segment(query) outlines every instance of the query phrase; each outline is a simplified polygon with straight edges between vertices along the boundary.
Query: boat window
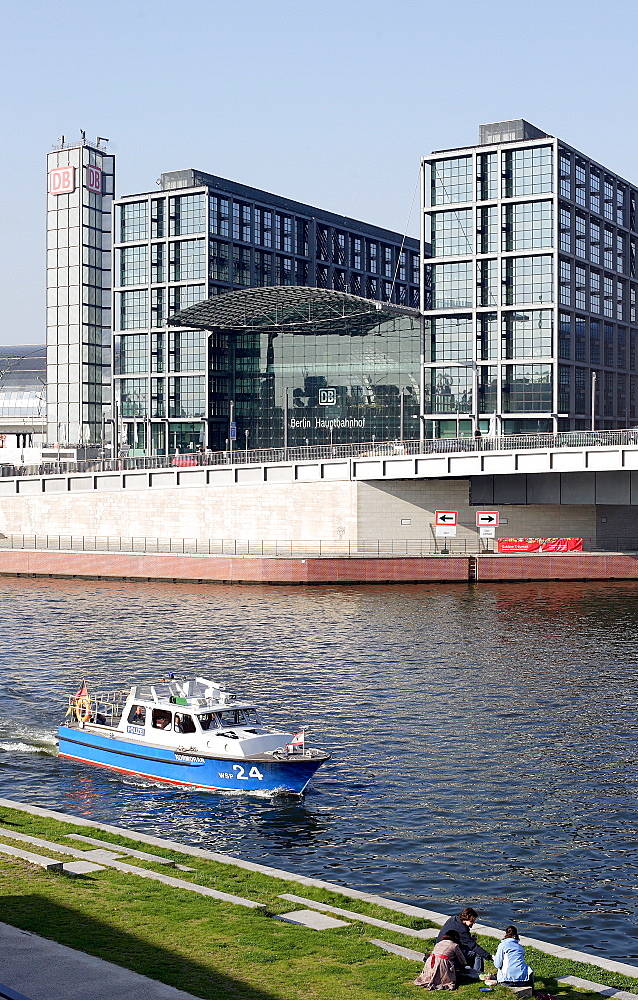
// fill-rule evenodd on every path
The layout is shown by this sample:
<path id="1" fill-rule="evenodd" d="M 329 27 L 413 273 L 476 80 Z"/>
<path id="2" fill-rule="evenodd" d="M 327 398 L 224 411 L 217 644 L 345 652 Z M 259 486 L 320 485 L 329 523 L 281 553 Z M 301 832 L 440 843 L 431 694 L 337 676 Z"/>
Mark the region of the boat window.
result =
<path id="1" fill-rule="evenodd" d="M 221 712 L 216 717 L 220 720 L 219 724 L 223 727 L 242 725 L 244 721 L 243 713 L 242 710 L 235 709 Z"/>
<path id="2" fill-rule="evenodd" d="M 252 708 L 250 709 L 244 709 L 243 712 L 245 719 L 246 723 L 251 724 L 255 724 L 259 725 L 260 721 L 257 710 Z"/>
<path id="3" fill-rule="evenodd" d="M 209 713 L 198 716 L 200 724 L 203 731 L 206 731 L 210 729 L 215 729 L 218 725 L 218 721 L 213 713 Z"/>
<path id="4" fill-rule="evenodd" d="M 135 725 L 141 726 L 145 725 L 146 710 L 144 706 L 140 705 L 133 705 L 128 716 L 128 722 Z"/>
<path id="5" fill-rule="evenodd" d="M 153 709 L 152 716 L 152 727 L 164 730 L 170 730 L 172 727 L 172 712 L 162 709 Z"/>
<path id="6" fill-rule="evenodd" d="M 180 715 L 176 712 L 174 722 L 174 732 L 186 734 L 197 732 L 192 717 L 189 715 Z"/>

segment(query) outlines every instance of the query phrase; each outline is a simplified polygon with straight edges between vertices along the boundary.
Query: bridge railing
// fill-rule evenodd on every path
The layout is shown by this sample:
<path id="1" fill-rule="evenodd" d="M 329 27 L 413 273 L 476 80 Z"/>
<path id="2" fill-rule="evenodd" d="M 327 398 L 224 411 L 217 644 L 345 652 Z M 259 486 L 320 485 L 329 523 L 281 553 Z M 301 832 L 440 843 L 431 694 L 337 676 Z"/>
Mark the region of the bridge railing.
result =
<path id="1" fill-rule="evenodd" d="M 44 550 L 66 552 L 106 552 L 181 556 L 362 557 L 397 556 L 412 557 L 442 554 L 462 555 L 497 551 L 497 539 L 481 539 L 474 535 L 470 537 L 443 538 L 336 540 L 277 540 L 172 538 L 162 539 L 143 537 L 96 536 L 72 534 L 44 534 L 0 534 L 0 550 Z M 583 537 L 583 546 L 586 551 L 638 552 L 638 535 L 609 536 L 604 542 L 592 537 Z"/>
<path id="2" fill-rule="evenodd" d="M 423 441 L 415 440 L 372 441 L 354 444 L 340 444 L 263 449 L 237 449 L 215 452 L 209 451 L 159 456 L 133 456 L 73 461 L 46 460 L 35 465 L 14 465 L 0 461 L 0 474 L 5 477 L 28 476 L 90 472 L 117 472 L 135 470 L 178 469 L 236 464 L 254 464 L 376 457 L 389 457 L 439 454 L 477 453 L 491 451 L 514 451 L 518 450 L 607 446 L 638 445 L 638 428 L 617 430 L 561 432 L 557 434 L 521 434 L 517 435 L 427 439 Z"/>

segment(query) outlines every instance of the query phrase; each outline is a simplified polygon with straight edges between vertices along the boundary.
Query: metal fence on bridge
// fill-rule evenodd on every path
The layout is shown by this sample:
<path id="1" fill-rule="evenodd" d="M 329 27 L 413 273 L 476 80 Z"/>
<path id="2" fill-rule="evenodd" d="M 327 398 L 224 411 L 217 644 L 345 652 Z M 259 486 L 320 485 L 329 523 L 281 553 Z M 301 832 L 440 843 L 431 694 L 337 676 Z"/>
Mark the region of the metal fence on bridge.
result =
<path id="1" fill-rule="evenodd" d="M 68 461 L 47 460 L 36 465 L 14 465 L 0 462 L 0 473 L 5 477 L 42 475 L 96 471 L 114 471 L 168 469 L 235 464 L 258 464 L 408 455 L 409 456 L 476 452 L 608 446 L 638 445 L 638 428 L 619 430 L 562 432 L 557 434 L 514 435 L 474 438 L 443 438 L 414 441 L 369 442 L 344 445 L 340 444 L 266 449 L 238 449 L 216 452 L 209 451 L 160 456 L 146 456 Z"/>

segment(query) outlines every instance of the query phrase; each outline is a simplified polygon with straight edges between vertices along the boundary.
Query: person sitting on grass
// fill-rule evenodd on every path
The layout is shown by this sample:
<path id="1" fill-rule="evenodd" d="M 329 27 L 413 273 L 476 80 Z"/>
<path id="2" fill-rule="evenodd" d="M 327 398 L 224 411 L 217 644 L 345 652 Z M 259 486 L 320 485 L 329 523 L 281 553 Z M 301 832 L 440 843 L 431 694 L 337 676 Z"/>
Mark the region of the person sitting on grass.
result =
<path id="1" fill-rule="evenodd" d="M 470 907 L 466 907 L 458 916 L 450 917 L 443 925 L 437 938 L 437 942 L 442 940 L 443 936 L 454 930 L 459 936 L 460 947 L 465 957 L 465 964 L 470 967 L 464 974 L 470 978 L 476 979 L 483 970 L 484 959 L 491 959 L 491 955 L 477 943 L 476 936 L 471 934 L 470 931 L 478 916 L 477 911 Z"/>
<path id="2" fill-rule="evenodd" d="M 424 956 L 425 963 L 422 971 L 413 983 L 429 990 L 452 990 L 456 988 L 457 982 L 457 974 L 461 973 L 465 966 L 465 957 L 459 946 L 459 934 L 453 930 L 446 934 L 435 944 L 431 954 Z"/>
<path id="3" fill-rule="evenodd" d="M 524 961 L 524 949 L 520 943 L 517 928 L 513 925 L 509 925 L 505 931 L 505 937 L 500 943 L 493 960 L 497 971 L 496 980 L 486 980 L 486 984 L 496 983 L 508 986 L 533 985 L 533 970 Z"/>

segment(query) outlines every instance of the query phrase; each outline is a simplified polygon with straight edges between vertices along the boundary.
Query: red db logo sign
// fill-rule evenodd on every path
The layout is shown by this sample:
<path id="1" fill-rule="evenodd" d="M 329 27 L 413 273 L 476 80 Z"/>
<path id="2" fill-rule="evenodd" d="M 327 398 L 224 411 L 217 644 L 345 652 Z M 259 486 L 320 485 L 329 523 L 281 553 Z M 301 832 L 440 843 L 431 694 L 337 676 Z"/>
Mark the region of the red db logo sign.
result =
<path id="1" fill-rule="evenodd" d="M 102 173 L 100 169 L 94 166 L 89 165 L 87 168 L 87 189 L 91 192 L 102 195 Z"/>
<path id="2" fill-rule="evenodd" d="M 68 167 L 56 168 L 49 171 L 49 193 L 53 195 L 67 194 L 72 193 L 75 189 L 75 167 L 69 165 Z"/>

